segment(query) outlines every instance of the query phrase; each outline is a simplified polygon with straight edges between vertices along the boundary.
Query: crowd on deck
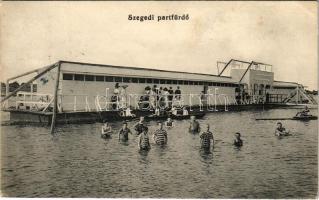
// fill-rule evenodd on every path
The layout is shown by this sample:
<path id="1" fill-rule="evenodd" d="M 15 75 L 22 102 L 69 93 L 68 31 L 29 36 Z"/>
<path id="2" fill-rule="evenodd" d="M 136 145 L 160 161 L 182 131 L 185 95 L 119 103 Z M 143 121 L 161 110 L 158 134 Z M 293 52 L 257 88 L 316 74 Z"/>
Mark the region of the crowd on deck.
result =
<path id="1" fill-rule="evenodd" d="M 174 91 L 173 86 L 167 87 L 157 87 L 157 85 L 153 85 L 153 87 L 147 86 L 145 87 L 144 92 L 138 99 L 138 104 L 140 109 L 154 110 L 158 109 L 161 110 L 170 109 L 173 107 L 182 107 L 182 91 L 178 85 Z M 127 95 L 126 91 L 127 85 L 120 86 L 119 83 L 116 83 L 113 91 L 113 95 L 111 97 L 112 109 L 125 109 L 129 106 L 127 100 Z"/>

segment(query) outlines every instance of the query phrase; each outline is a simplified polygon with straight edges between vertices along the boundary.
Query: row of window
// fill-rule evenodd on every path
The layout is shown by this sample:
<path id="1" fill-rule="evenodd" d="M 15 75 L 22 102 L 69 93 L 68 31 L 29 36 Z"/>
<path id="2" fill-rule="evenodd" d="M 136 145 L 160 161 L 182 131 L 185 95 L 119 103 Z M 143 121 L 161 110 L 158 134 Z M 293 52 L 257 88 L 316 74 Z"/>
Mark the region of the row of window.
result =
<path id="1" fill-rule="evenodd" d="M 106 76 L 93 75 L 75 74 L 64 73 L 63 76 L 63 80 L 67 80 L 86 81 L 109 82 L 126 83 L 138 83 L 159 84 L 166 84 L 187 85 L 203 85 L 214 86 L 231 87 L 235 87 L 239 86 L 237 84 L 227 83 L 210 82 L 198 81 L 178 80 L 158 79 L 142 78 L 126 77 Z"/>

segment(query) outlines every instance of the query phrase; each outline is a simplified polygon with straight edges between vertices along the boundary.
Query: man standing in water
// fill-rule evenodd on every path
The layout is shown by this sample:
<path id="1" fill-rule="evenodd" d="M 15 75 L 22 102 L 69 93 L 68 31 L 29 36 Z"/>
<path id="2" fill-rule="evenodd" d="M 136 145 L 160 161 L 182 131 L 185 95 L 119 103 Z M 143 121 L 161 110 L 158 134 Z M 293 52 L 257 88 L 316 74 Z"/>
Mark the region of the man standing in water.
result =
<path id="1" fill-rule="evenodd" d="M 191 116 L 191 119 L 189 128 L 189 132 L 192 133 L 199 133 L 200 131 L 200 127 L 199 123 L 195 118 L 195 116 Z"/>
<path id="2" fill-rule="evenodd" d="M 241 147 L 243 145 L 243 141 L 241 139 L 241 135 L 238 131 L 236 134 L 235 132 L 235 136 L 234 145 L 237 147 Z"/>
<path id="3" fill-rule="evenodd" d="M 139 121 L 134 127 L 135 130 L 137 135 L 139 135 L 143 132 L 143 128 L 145 127 L 143 123 L 144 123 L 144 118 L 145 117 L 141 116 Z"/>
<path id="4" fill-rule="evenodd" d="M 119 140 L 126 141 L 128 140 L 128 135 L 129 133 L 132 134 L 131 131 L 127 126 L 127 122 L 124 122 L 123 125 L 124 126 L 120 129 L 119 134 Z"/>
<path id="5" fill-rule="evenodd" d="M 167 132 L 163 129 L 163 125 L 162 122 L 158 122 L 158 127 L 159 127 L 155 132 L 153 136 L 154 142 L 158 145 L 163 145 L 167 144 Z"/>
<path id="6" fill-rule="evenodd" d="M 149 128 L 145 127 L 143 128 L 143 132 L 141 133 L 139 137 L 139 141 L 138 145 L 140 150 L 142 150 L 146 151 L 150 149 L 151 148 L 148 135 L 148 129 Z"/>
<path id="7" fill-rule="evenodd" d="M 212 144 L 214 148 L 214 142 L 213 134 L 210 130 L 210 127 L 208 123 L 206 126 L 206 128 L 205 132 L 203 132 L 200 136 L 201 148 L 205 150 L 208 150 L 209 152 L 211 144 L 211 139 L 213 143 L 213 144 Z"/>

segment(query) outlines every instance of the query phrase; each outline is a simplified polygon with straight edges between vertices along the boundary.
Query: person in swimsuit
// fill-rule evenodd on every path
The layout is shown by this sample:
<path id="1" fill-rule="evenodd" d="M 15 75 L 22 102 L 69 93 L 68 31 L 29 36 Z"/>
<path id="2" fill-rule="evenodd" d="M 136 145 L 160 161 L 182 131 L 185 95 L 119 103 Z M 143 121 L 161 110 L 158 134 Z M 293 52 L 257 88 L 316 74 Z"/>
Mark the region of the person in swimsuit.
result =
<path id="1" fill-rule="evenodd" d="M 200 126 L 198 121 L 196 121 L 195 116 L 191 116 L 191 119 L 189 128 L 189 132 L 192 133 L 199 133 L 200 131 Z"/>
<path id="2" fill-rule="evenodd" d="M 212 145 L 214 148 L 214 141 L 213 134 L 210 130 L 210 128 L 209 124 L 206 125 L 206 129 L 200 136 L 200 138 L 201 148 L 205 150 L 210 150 L 211 144 L 211 140 L 213 141 Z"/>
<path id="3" fill-rule="evenodd" d="M 275 131 L 275 135 L 278 136 L 282 136 L 289 135 L 289 130 L 286 130 L 283 126 L 281 122 L 278 122 L 277 125 L 277 127 Z"/>
<path id="4" fill-rule="evenodd" d="M 139 135 L 143 132 L 143 128 L 145 127 L 143 123 L 144 122 L 144 118 L 145 117 L 141 116 L 139 121 L 134 127 L 135 130 L 137 135 Z"/>
<path id="5" fill-rule="evenodd" d="M 145 127 L 144 126 L 143 131 L 140 135 L 139 137 L 139 141 L 138 145 L 140 150 L 146 150 L 146 151 L 150 149 L 151 148 L 149 140 L 148 132 L 148 128 L 146 127 Z"/>
<path id="6" fill-rule="evenodd" d="M 166 122 L 165 121 L 165 126 L 167 127 L 171 127 L 169 128 L 173 127 L 173 122 L 171 118 L 169 116 Z"/>
<path id="7" fill-rule="evenodd" d="M 243 144 L 243 142 L 241 138 L 241 134 L 238 132 L 236 133 L 235 134 L 234 145 L 237 147 L 241 147 Z"/>
<path id="8" fill-rule="evenodd" d="M 102 126 L 101 133 L 101 137 L 104 138 L 110 138 L 112 133 L 112 129 L 111 126 L 109 126 L 108 122 L 104 122 L 104 125 Z"/>
<path id="9" fill-rule="evenodd" d="M 128 135 L 129 133 L 132 134 L 131 130 L 127 127 L 127 122 L 125 122 L 124 121 L 123 126 L 120 130 L 118 136 L 119 136 L 119 140 L 123 141 L 127 141 L 128 139 Z"/>
<path id="10" fill-rule="evenodd" d="M 303 111 L 297 113 L 296 116 L 300 115 L 301 116 L 309 116 L 310 112 L 309 108 L 306 106 L 305 107 Z"/>
<path id="11" fill-rule="evenodd" d="M 163 124 L 162 122 L 158 122 L 158 127 L 159 127 L 154 133 L 153 138 L 154 142 L 158 145 L 163 145 L 167 144 L 167 133 L 163 128 Z"/>

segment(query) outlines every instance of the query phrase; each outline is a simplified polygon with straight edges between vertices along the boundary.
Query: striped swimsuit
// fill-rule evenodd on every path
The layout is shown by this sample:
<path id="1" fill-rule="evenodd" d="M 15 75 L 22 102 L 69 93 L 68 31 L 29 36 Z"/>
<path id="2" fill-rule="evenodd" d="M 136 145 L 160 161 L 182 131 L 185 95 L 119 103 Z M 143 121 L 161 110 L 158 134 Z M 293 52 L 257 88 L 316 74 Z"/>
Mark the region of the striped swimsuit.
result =
<path id="1" fill-rule="evenodd" d="M 149 138 L 148 135 L 141 134 L 140 139 L 140 141 L 139 145 L 141 146 L 139 146 L 141 150 L 149 150 L 150 148 Z"/>
<path id="2" fill-rule="evenodd" d="M 201 148 L 205 149 L 209 149 L 210 148 L 211 140 L 213 140 L 213 134 L 210 132 L 205 132 L 200 136 L 201 140 Z"/>
<path id="3" fill-rule="evenodd" d="M 157 130 L 156 130 L 154 134 L 154 137 L 155 143 L 159 145 L 163 145 L 167 143 L 167 132 L 164 130 L 159 130 L 161 129 Z"/>

